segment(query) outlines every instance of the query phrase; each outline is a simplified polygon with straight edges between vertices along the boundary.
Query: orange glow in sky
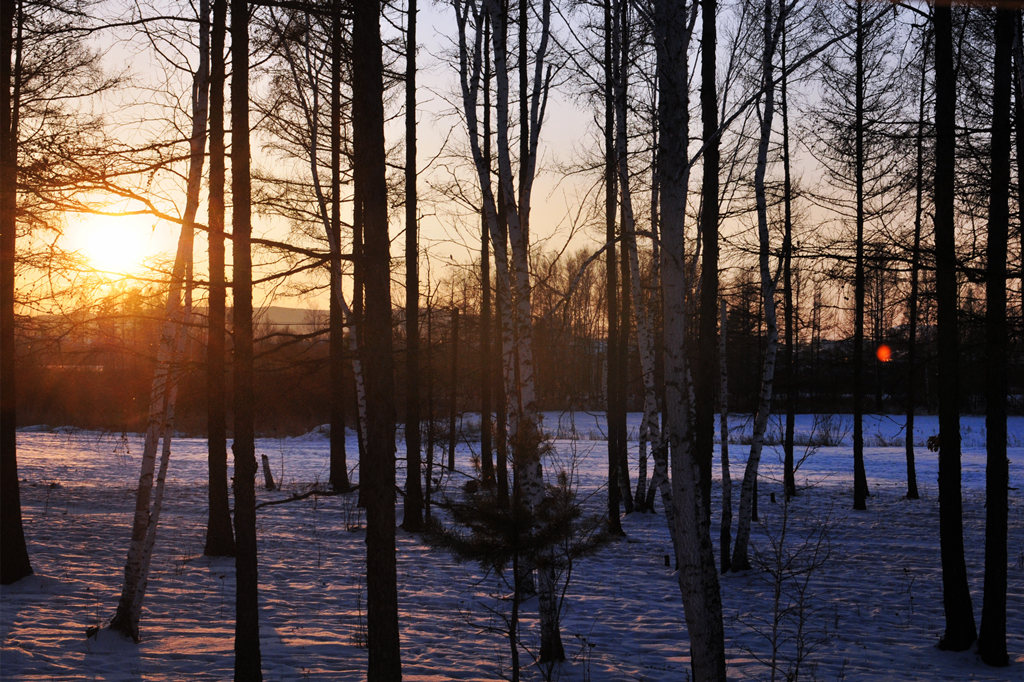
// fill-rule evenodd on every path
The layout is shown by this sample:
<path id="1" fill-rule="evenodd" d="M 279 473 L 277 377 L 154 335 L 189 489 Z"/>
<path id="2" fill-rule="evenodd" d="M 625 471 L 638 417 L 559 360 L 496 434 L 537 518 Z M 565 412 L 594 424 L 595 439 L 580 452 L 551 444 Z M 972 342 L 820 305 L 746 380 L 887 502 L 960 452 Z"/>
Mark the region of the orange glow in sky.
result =
<path id="1" fill-rule="evenodd" d="M 892 349 L 886 344 L 880 344 L 876 350 L 876 356 L 878 360 L 884 363 L 889 362 L 892 358 Z"/>
<path id="2" fill-rule="evenodd" d="M 63 242 L 66 249 L 76 252 L 86 261 L 86 265 L 97 271 L 116 278 L 132 274 L 138 274 L 143 271 L 145 259 L 153 255 L 158 248 L 154 243 L 151 220 L 140 216 L 123 217 L 93 216 L 83 217 L 67 227 Z"/>

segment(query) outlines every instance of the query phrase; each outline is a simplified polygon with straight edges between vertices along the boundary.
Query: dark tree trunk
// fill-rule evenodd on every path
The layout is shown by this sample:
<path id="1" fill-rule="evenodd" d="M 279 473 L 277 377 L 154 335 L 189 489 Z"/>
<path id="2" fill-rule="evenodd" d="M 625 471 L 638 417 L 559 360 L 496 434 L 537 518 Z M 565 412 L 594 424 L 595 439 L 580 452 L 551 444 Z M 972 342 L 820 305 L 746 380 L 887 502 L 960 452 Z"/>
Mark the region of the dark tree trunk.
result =
<path id="1" fill-rule="evenodd" d="M 211 39 L 210 105 L 209 122 L 210 148 L 209 193 L 209 280 L 207 361 L 209 510 L 204 554 L 208 556 L 235 556 L 235 547 L 229 501 L 227 467 L 225 365 L 226 309 L 224 225 L 225 213 L 224 191 L 225 185 L 224 109 L 226 0 L 214 0 Z"/>
<path id="2" fill-rule="evenodd" d="M 481 297 L 480 329 L 481 419 L 481 473 L 485 485 L 495 485 L 495 476 L 493 454 L 492 421 L 492 400 L 493 372 L 491 334 L 492 329 L 489 233 L 485 211 L 481 207 L 481 249 L 480 253 Z M 491 69 L 490 64 L 490 50 L 484 50 L 483 101 L 483 155 L 488 168 L 491 168 L 491 115 L 490 92 Z M 485 14 L 483 44 L 489 44 L 489 22 Z"/>
<path id="3" fill-rule="evenodd" d="M 855 85 L 855 180 L 856 202 L 856 254 L 855 277 L 854 343 L 853 428 L 854 492 L 853 509 L 865 510 L 868 493 L 863 454 L 864 341 L 864 302 L 865 298 L 864 245 L 864 75 L 863 55 L 864 45 L 863 6 L 859 2 L 856 8 Z"/>
<path id="4" fill-rule="evenodd" d="M 783 26 L 780 55 L 782 68 L 781 99 L 781 110 L 783 129 L 784 204 L 783 270 L 784 286 L 785 357 L 786 397 L 786 415 L 784 439 L 784 493 L 787 498 L 796 496 L 794 452 L 794 439 L 797 383 L 795 373 L 795 328 L 793 294 L 792 265 L 793 240 L 792 235 L 792 193 L 788 106 L 788 79 L 786 62 L 787 52 L 786 34 L 788 21 Z"/>
<path id="5" fill-rule="evenodd" d="M 425 519 L 430 521 L 432 496 L 435 442 L 436 434 L 434 404 L 434 384 L 435 374 L 433 360 L 432 302 L 430 295 L 430 279 L 428 270 L 426 313 L 426 340 L 427 350 L 425 362 L 426 384 L 426 436 L 424 506 Z"/>
<path id="6" fill-rule="evenodd" d="M 618 380 L 618 287 L 615 227 L 616 204 L 616 162 L 614 140 L 614 113 L 613 90 L 614 86 L 613 57 L 615 53 L 612 0 L 604 0 L 604 20 L 605 42 L 604 50 L 605 100 L 605 163 L 606 277 L 607 323 L 606 376 L 606 417 L 608 437 L 608 529 L 615 534 L 623 534 L 620 518 L 620 492 L 618 482 L 618 453 L 621 446 L 616 416 L 619 389 Z"/>
<path id="7" fill-rule="evenodd" d="M 618 451 L 617 471 L 619 486 L 619 493 L 625 514 L 631 514 L 635 509 L 629 477 L 628 448 L 627 405 L 629 378 L 629 341 L 631 334 L 631 287 L 627 248 L 621 243 L 619 251 L 620 281 L 620 322 L 618 329 L 617 379 L 619 391 L 617 398 L 618 403 L 615 411 L 620 442 Z M 620 219 L 620 240 L 622 231 L 622 222 Z"/>
<path id="8" fill-rule="evenodd" d="M 353 143 L 354 165 L 358 170 L 356 192 L 363 211 L 364 246 L 363 251 L 365 296 L 364 325 L 365 333 L 361 351 L 365 375 L 367 407 L 367 419 L 361 481 L 367 513 L 367 603 L 368 681 L 402 679 L 398 621 L 395 540 L 394 388 L 392 365 L 392 344 L 387 193 L 385 166 L 382 45 L 380 34 L 381 9 L 379 0 L 354 3 L 353 12 Z"/>
<path id="9" fill-rule="evenodd" d="M 728 447 L 729 443 L 728 410 L 728 375 L 726 346 L 727 338 L 727 303 L 723 297 L 720 302 L 720 326 L 719 349 L 720 385 L 719 409 L 720 413 L 720 456 L 722 483 L 722 503 L 719 539 L 720 561 L 721 573 L 727 573 L 731 567 L 731 550 L 732 496 L 732 485 Z"/>
<path id="10" fill-rule="evenodd" d="M 958 340 L 954 206 L 955 140 L 955 76 L 953 58 L 951 6 L 938 3 L 934 8 L 935 44 L 935 126 L 936 132 L 934 189 L 937 320 L 938 325 L 939 467 L 940 540 L 945 618 L 945 632 L 939 643 L 940 648 L 961 651 L 968 649 L 977 637 L 964 559 L 961 483 L 961 440 L 959 426 Z"/>
<path id="11" fill-rule="evenodd" d="M 262 680 L 259 634 L 257 555 L 254 478 L 257 471 L 254 444 L 253 328 L 252 313 L 251 231 L 251 184 L 250 171 L 248 61 L 249 47 L 248 3 L 244 0 L 231 0 L 232 74 L 231 80 L 233 273 L 232 277 L 233 307 L 234 440 L 232 446 L 235 464 L 234 491 L 235 495 L 236 580 L 235 680 Z"/>
<path id="12" fill-rule="evenodd" d="M 353 300 L 350 323 L 355 324 L 361 329 L 364 321 L 364 274 L 365 270 L 364 259 L 364 212 L 363 201 L 358 192 L 353 192 Z M 363 464 L 366 460 L 366 426 L 363 408 L 357 407 L 355 426 L 360 475 L 362 481 Z M 360 395 L 359 377 L 354 376 L 354 393 L 357 406 L 366 398 Z M 354 166 L 352 172 L 354 188 L 359 187 L 361 169 Z M 358 490 L 358 506 L 365 507 L 365 488 L 360 486 Z M 365 339 L 365 332 L 361 332 L 361 339 Z M 353 358 L 353 368 L 357 364 Z"/>
<path id="13" fill-rule="evenodd" d="M 449 474 L 455 471 L 455 448 L 457 441 L 457 405 L 458 383 L 457 377 L 458 371 L 459 325 L 459 310 L 453 306 L 451 314 L 450 347 L 450 374 L 448 404 L 449 409 L 448 432 L 449 437 L 448 444 L 448 466 Z"/>
<path id="14" fill-rule="evenodd" d="M 695 397 L 695 457 L 700 470 L 700 482 L 705 513 L 710 520 L 715 397 L 718 345 L 716 341 L 718 316 L 719 200 L 719 170 L 720 160 L 718 126 L 718 107 L 716 82 L 717 36 L 716 14 L 718 0 L 705 0 L 701 5 L 702 16 L 701 81 L 700 95 L 702 123 L 702 138 L 704 142 L 700 226 L 702 251 L 697 359 L 694 381 Z"/>
<path id="15" fill-rule="evenodd" d="M 0 497 L 0 584 L 10 584 L 32 573 L 23 529 L 16 452 L 15 341 L 14 325 L 17 177 L 17 133 L 11 89 L 14 46 L 14 2 L 2 2 L 0 6 L 0 386 Z"/>
<path id="16" fill-rule="evenodd" d="M 1008 506 L 1007 414 L 1007 372 L 1006 267 L 1009 218 L 1010 153 L 1010 94 L 1011 62 L 1010 47 L 1013 39 L 1015 11 L 1001 7 L 996 13 L 993 95 L 992 152 L 986 279 L 986 531 L 983 609 L 978 644 L 978 649 L 983 661 L 994 666 L 1009 665 L 1006 640 L 1007 540 Z"/>
<path id="17" fill-rule="evenodd" d="M 329 322 L 330 334 L 329 350 L 330 402 L 330 465 L 329 476 L 332 489 L 337 492 L 347 491 L 351 488 L 348 476 L 346 451 L 345 380 L 345 364 L 344 315 L 342 306 L 340 249 L 341 239 L 341 74 L 342 58 L 341 0 L 332 0 L 331 7 L 331 204 L 332 260 L 331 265 Z"/>
<path id="18" fill-rule="evenodd" d="M 905 444 L 907 468 L 907 499 L 920 499 L 917 483 L 914 444 L 914 422 L 917 398 L 916 394 L 918 379 L 917 352 L 917 335 L 921 249 L 924 183 L 924 135 L 927 77 L 927 66 L 930 38 L 926 35 L 921 67 L 921 74 L 916 145 L 915 212 L 914 233 L 911 260 L 911 276 L 908 306 L 908 333 L 906 431 Z"/>
<path id="19" fill-rule="evenodd" d="M 420 463 L 421 440 L 420 435 L 419 310 L 417 199 L 416 138 L 416 46 L 417 0 L 408 0 L 406 46 L 406 83 L 405 122 L 406 126 L 405 209 L 406 236 L 405 249 L 406 271 L 406 421 L 405 432 L 407 473 L 404 506 L 403 528 L 409 531 L 417 531 L 423 528 L 423 506 L 422 477 Z"/>

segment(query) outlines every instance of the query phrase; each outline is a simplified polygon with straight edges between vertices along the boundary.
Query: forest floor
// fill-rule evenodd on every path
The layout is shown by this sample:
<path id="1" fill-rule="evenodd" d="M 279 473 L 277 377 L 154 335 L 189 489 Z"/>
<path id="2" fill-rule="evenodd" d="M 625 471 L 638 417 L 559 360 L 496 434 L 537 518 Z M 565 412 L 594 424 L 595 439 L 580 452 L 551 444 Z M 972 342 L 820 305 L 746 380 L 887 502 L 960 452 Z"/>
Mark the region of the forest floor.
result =
<path id="1" fill-rule="evenodd" d="M 943 628 L 938 530 L 937 459 L 923 444 L 937 429 L 935 417 L 918 417 L 915 437 L 921 500 L 907 501 L 902 417 L 867 417 L 865 459 L 871 494 L 867 511 L 853 512 L 849 417 L 798 417 L 798 440 L 829 444 L 797 447 L 799 495 L 785 508 L 781 493 L 781 447 L 766 447 L 760 479 L 760 521 L 754 528 L 755 569 L 721 576 L 729 676 L 770 680 L 773 638 L 779 680 L 795 669 L 806 679 L 1024 680 L 1024 418 L 1010 418 L 1010 473 L 1008 627 L 1009 669 L 988 668 L 973 651 L 950 653 L 935 648 Z M 118 599 L 129 538 L 142 442 L 139 436 L 38 427 L 18 432 L 18 454 L 25 528 L 35 575 L 0 589 L 0 676 L 4 679 L 231 679 L 233 660 L 234 569 L 232 560 L 203 558 L 207 495 L 204 439 L 174 440 L 168 491 L 137 646 L 106 630 L 87 638 L 86 629 L 111 619 Z M 364 519 L 353 494 L 309 498 L 258 510 L 262 661 L 267 680 L 361 680 L 365 675 Z M 568 659 L 550 672 L 555 680 L 680 680 L 688 678 L 688 641 L 676 574 L 665 562 L 672 546 L 659 504 L 659 514 L 631 514 L 622 521 L 628 535 L 575 562 L 565 598 L 561 632 Z M 402 660 L 405 680 L 496 680 L 510 675 L 510 648 L 500 630 L 509 592 L 500 579 L 398 530 L 397 546 Z M 581 504 L 593 515 L 603 511 L 606 458 L 603 414 L 545 414 L 545 426 L 553 447 L 544 471 L 569 470 Z M 975 614 L 980 618 L 984 562 L 984 419 L 963 417 L 964 541 Z M 281 499 L 327 481 L 329 444 L 321 429 L 300 438 L 259 439 L 256 454 L 267 454 L 282 491 L 258 491 L 258 501 Z M 522 605 L 524 678 L 543 679 L 530 657 L 537 644 L 536 597 Z M 443 482 L 454 495 L 466 478 L 476 446 L 473 419 L 465 419 L 465 436 L 456 451 L 457 472 Z M 734 480 L 741 479 L 750 421 L 734 417 L 730 448 Z M 796 569 L 814 562 L 810 572 L 790 571 L 781 582 L 778 601 L 772 575 L 780 557 Z M 716 558 L 720 502 L 717 447 L 713 517 Z M 638 415 L 630 415 L 633 485 Z M 354 438 L 349 438 L 349 464 L 357 462 Z"/>

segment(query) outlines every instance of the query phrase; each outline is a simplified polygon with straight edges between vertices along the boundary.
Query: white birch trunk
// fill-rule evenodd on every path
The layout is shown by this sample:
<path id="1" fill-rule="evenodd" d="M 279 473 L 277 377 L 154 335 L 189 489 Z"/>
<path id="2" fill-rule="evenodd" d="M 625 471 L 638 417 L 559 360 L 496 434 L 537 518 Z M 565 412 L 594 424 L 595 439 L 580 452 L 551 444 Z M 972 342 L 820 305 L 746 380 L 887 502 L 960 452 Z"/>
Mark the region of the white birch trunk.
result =
<path id="1" fill-rule="evenodd" d="M 175 352 L 169 370 L 170 377 L 162 433 L 162 444 L 160 461 L 157 475 L 149 526 L 143 548 L 143 563 L 141 577 L 135 597 L 135 612 L 140 614 L 148 583 L 149 571 L 155 546 L 158 525 L 162 510 L 166 486 L 166 477 L 169 465 L 173 427 L 175 420 L 175 410 L 177 394 L 180 380 L 184 373 L 184 359 L 187 355 L 188 338 L 184 330 L 188 328 L 192 309 L 192 296 L 190 288 L 186 288 L 182 322 L 177 335 Z M 191 257 L 186 268 L 191 271 Z"/>
<path id="2" fill-rule="evenodd" d="M 755 414 L 751 446 L 742 484 L 736 541 L 731 570 L 745 570 L 750 568 L 748 552 L 751 527 L 754 490 L 771 405 L 778 341 L 775 293 L 777 284 L 769 268 L 769 240 L 765 180 L 774 109 L 774 89 L 772 61 L 784 15 L 773 18 L 771 1 L 766 0 L 764 11 L 764 49 L 762 61 L 762 81 L 765 99 L 755 173 L 755 195 L 758 225 L 759 247 L 759 262 L 762 298 L 766 327 L 766 343 L 758 405 Z"/>
<path id="3" fill-rule="evenodd" d="M 200 9 L 200 60 L 194 79 L 192 98 L 192 129 L 186 203 L 171 279 L 152 386 L 148 419 L 130 543 L 124 571 L 125 576 L 117 611 L 109 626 L 138 641 L 141 610 L 163 497 L 163 478 L 165 474 L 172 430 L 176 387 L 181 366 L 187 313 L 181 302 L 187 272 L 191 269 L 195 217 L 198 209 L 204 157 L 208 103 L 209 43 L 209 9 L 207 1 L 203 0 Z M 165 453 L 161 463 L 161 482 L 158 487 L 156 504 L 150 509 L 157 448 L 162 434 L 165 441 Z"/>
<path id="4" fill-rule="evenodd" d="M 512 187 L 511 161 L 509 157 L 507 56 L 503 40 L 507 29 L 504 13 L 495 1 L 485 1 L 482 8 L 471 1 L 453 0 L 458 31 L 460 85 L 470 145 L 481 191 L 484 216 L 494 251 L 497 296 L 506 314 L 501 317 L 502 369 L 508 410 L 508 436 L 515 458 L 515 490 L 529 509 L 535 509 L 544 499 L 543 473 L 540 458 L 539 414 L 536 407 L 532 347 L 532 315 L 530 293 L 528 240 L 520 217 L 529 210 L 530 184 L 520 188 L 520 205 L 516 203 Z M 477 112 L 483 44 L 479 25 L 470 48 L 468 31 L 471 17 L 479 23 L 483 11 L 487 12 L 491 21 L 497 89 L 496 97 L 499 171 L 499 187 L 508 218 L 508 235 L 500 224 L 490 168 L 482 152 Z M 564 659 L 558 628 L 558 603 L 553 568 L 549 566 L 541 570 L 539 595 L 542 637 L 541 658 Z M 541 94 L 536 83 L 532 105 L 531 156 L 520 162 L 528 164 L 528 179 L 532 181 L 546 89 Z M 543 34 L 537 68 L 541 72 L 547 43 L 549 6 L 545 0 L 543 14 Z M 511 267 L 509 249 L 512 244 Z"/>
<path id="5" fill-rule="evenodd" d="M 661 264 L 665 338 L 666 427 L 671 454 L 673 518 L 676 534 L 677 577 L 682 597 L 689 636 L 693 677 L 698 680 L 725 680 L 724 634 L 718 577 L 710 536 L 710 519 L 704 514 L 698 464 L 691 445 L 692 388 L 687 365 L 687 286 L 684 231 L 689 167 L 687 156 L 689 117 L 688 111 L 687 52 L 693 25 L 684 9 L 674 2 L 659 0 L 655 2 L 654 39 L 662 88 L 658 114 L 660 131 L 659 158 L 662 230 Z"/>

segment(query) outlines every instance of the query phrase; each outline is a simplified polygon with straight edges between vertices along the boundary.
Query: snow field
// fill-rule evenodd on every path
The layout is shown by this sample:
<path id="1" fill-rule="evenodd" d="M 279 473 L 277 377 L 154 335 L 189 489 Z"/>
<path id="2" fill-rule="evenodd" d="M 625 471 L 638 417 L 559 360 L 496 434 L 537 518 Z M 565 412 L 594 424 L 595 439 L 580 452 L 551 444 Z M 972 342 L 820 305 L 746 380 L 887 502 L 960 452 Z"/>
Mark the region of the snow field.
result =
<path id="1" fill-rule="evenodd" d="M 174 442 L 168 489 L 137 646 L 105 631 L 89 639 L 85 629 L 110 619 L 117 604 L 129 537 L 142 438 L 64 430 L 19 432 L 19 467 L 26 532 L 36 575 L 0 590 L 0 677 L 7 679 L 231 679 L 233 660 L 234 569 L 232 560 L 201 557 L 206 519 L 206 441 L 185 438 Z M 767 566 L 786 515 L 786 538 L 779 555 L 797 569 L 812 560 L 815 546 L 822 564 L 806 574 L 787 575 L 779 602 L 779 678 L 793 668 L 798 627 L 808 650 L 799 670 L 804 679 L 1024 680 L 1024 510 L 1018 491 L 1024 483 L 1024 418 L 1010 419 L 1010 501 L 1008 619 L 1010 669 L 986 668 L 973 652 L 947 653 L 934 648 L 943 628 L 936 491 L 937 462 L 922 444 L 937 429 L 935 417 L 917 417 L 919 501 L 905 501 L 905 464 L 900 417 L 866 418 L 866 465 L 871 493 L 867 512 L 853 512 L 848 416 L 823 420 L 800 414 L 797 441 L 819 441 L 826 425 L 837 444 L 814 447 L 796 474 L 801 491 L 785 514 L 781 502 L 781 447 L 766 447 L 762 460 L 759 503 L 762 522 L 754 527 L 753 546 Z M 258 510 L 263 669 L 267 680 L 359 680 L 365 676 L 364 520 L 352 494 L 308 499 Z M 688 673 L 688 644 L 676 575 L 663 559 L 673 551 L 659 503 L 659 514 L 633 514 L 622 521 L 628 536 L 575 563 L 566 599 L 561 632 L 569 660 L 555 669 L 555 678 L 570 680 L 682 680 Z M 404 679 L 498 680 L 510 673 L 508 644 L 491 610 L 507 610 L 507 588 L 473 564 L 462 564 L 399 529 L 397 551 Z M 730 678 L 770 679 L 774 583 L 765 565 L 721 578 Z M 604 512 L 604 415 L 548 413 L 544 421 L 554 449 L 544 468 L 552 477 L 559 467 L 574 471 L 580 500 L 591 514 Z M 984 555 L 984 419 L 962 419 L 965 545 L 975 613 L 980 617 Z M 258 440 L 257 455 L 267 454 L 282 491 L 258 491 L 258 501 L 278 499 L 327 480 L 329 445 L 321 430 L 302 437 Z M 476 444 L 469 437 L 457 446 L 458 472 L 445 482 L 453 493 L 465 478 Z M 528 648 L 537 648 L 536 599 L 524 603 L 522 630 Z M 748 448 L 735 441 L 729 445 L 734 481 L 738 483 Z M 749 422 L 737 417 L 730 441 L 749 439 Z M 521 655 L 526 679 L 542 679 L 525 650 Z M 712 538 L 717 544 L 720 489 L 716 479 Z M 356 462 L 355 439 L 350 436 L 349 465 Z M 632 414 L 629 429 L 634 439 L 640 415 Z M 805 577 L 803 609 L 795 604 Z M 398 482 L 405 481 L 400 449 Z"/>

